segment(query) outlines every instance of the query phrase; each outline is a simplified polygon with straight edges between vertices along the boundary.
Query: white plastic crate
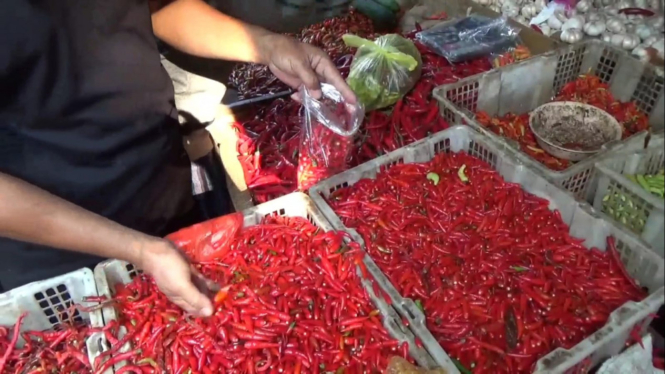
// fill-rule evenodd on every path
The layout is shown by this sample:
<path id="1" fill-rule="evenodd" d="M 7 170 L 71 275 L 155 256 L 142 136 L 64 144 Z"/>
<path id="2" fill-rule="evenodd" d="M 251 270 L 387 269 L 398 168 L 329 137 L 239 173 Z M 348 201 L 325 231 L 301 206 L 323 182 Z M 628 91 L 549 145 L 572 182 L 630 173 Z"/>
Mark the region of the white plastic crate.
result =
<path id="1" fill-rule="evenodd" d="M 664 220 L 665 210 L 665 201 L 661 198 L 650 193 L 628 179 L 625 175 L 638 174 L 655 174 L 664 168 L 665 142 L 663 136 L 659 135 L 651 139 L 647 149 L 629 154 L 614 156 L 596 164 L 597 187 L 593 201 L 594 208 L 613 217 L 609 209 L 630 209 L 638 214 L 643 215 L 644 224 L 635 226 L 630 223 L 639 221 L 633 220 L 627 224 L 615 219 L 619 223 L 639 235 L 658 253 L 663 256 L 665 252 Z M 609 199 L 607 198 L 616 195 L 626 199 Z"/>
<path id="2" fill-rule="evenodd" d="M 595 163 L 601 160 L 607 152 L 628 151 L 639 149 L 646 133 L 637 134 L 622 142 L 607 147 L 599 154 L 577 163 L 562 171 L 553 171 L 521 151 L 514 141 L 502 137 L 488 130 L 475 120 L 475 112 L 484 110 L 491 116 L 502 116 L 508 113 L 520 114 L 529 112 L 541 105 L 551 101 L 565 84 L 575 80 L 582 74 L 593 73 L 609 84 L 612 94 L 621 102 L 632 101 L 649 117 L 649 123 L 655 131 L 662 130 L 664 125 L 664 101 L 663 78 L 658 76 L 654 67 L 636 60 L 628 53 L 596 40 L 591 40 L 571 45 L 513 64 L 436 88 L 433 92 L 439 103 L 442 116 L 452 124 L 467 124 L 505 147 L 525 164 L 533 168 L 580 199 L 591 199 L 593 195 L 592 174 Z"/>
<path id="3" fill-rule="evenodd" d="M 97 312 L 88 313 L 77 310 L 71 316 L 66 311 L 73 305 L 80 305 L 88 308 L 98 303 L 84 302 L 84 297 L 93 296 L 98 296 L 93 273 L 90 269 L 84 268 L 63 275 L 40 281 L 33 282 L 6 292 L 0 295 L 0 326 L 13 326 L 22 313 L 28 312 L 21 326 L 21 331 L 43 331 L 52 330 L 62 323 L 75 322 L 84 322 L 93 327 L 102 327 L 104 323 Z M 87 340 L 88 355 L 92 363 L 99 354 L 100 350 L 99 340 L 103 334 L 95 333 Z M 23 346 L 24 342 L 20 337 L 18 345 Z"/>
<path id="4" fill-rule="evenodd" d="M 536 373 L 563 373 L 579 365 L 595 365 L 622 350 L 632 328 L 639 324 L 644 330 L 651 321 L 651 314 L 656 313 L 665 300 L 665 292 L 663 285 L 665 278 L 664 259 L 649 249 L 645 243 L 610 220 L 587 204 L 576 200 L 572 195 L 525 166 L 486 136 L 466 126 L 455 126 L 449 129 L 373 160 L 323 181 L 310 189 L 310 196 L 335 229 L 348 231 L 357 241 L 362 243 L 362 239 L 356 231 L 346 227 L 325 200 L 331 193 L 340 188 L 352 185 L 365 178 L 374 179 L 380 170 L 401 163 L 417 163 L 430 161 L 437 153 L 464 151 L 489 163 L 506 181 L 520 184 L 525 191 L 550 201 L 550 209 L 558 209 L 564 221 L 569 225 L 571 236 L 585 239 L 585 246 L 606 250 L 606 236 L 614 236 L 623 262 L 628 272 L 643 286 L 649 288 L 649 296 L 640 303 L 628 302 L 613 312 L 605 326 L 569 350 L 558 349 L 537 361 Z M 374 265 L 368 267 L 390 297 L 396 310 L 407 319 L 412 330 L 422 341 L 435 360 L 449 360 L 447 355 L 425 326 L 425 317 L 412 300 L 401 297 L 385 275 Z"/>
<path id="5" fill-rule="evenodd" d="M 295 217 L 304 217 L 324 231 L 328 231 L 334 229 L 328 222 L 307 195 L 300 193 L 293 193 L 247 209 L 243 211 L 245 228 L 259 224 L 264 217 L 273 215 Z M 372 301 L 382 315 L 384 326 L 390 335 L 401 343 L 406 341 L 409 345 L 409 352 L 419 365 L 426 368 L 436 368 L 437 364 L 426 350 L 417 346 L 414 334 L 403 324 L 401 319 L 394 309 L 384 300 L 382 295 L 376 295 L 370 279 L 363 279 L 363 285 Z M 120 283 L 127 284 L 137 274 L 137 270 L 132 265 L 122 261 L 110 260 L 99 264 L 94 271 L 96 283 L 100 295 L 112 296 L 111 288 L 116 284 Z M 108 324 L 111 320 L 115 320 L 117 316 L 115 309 L 110 306 L 103 309 L 104 322 Z"/>

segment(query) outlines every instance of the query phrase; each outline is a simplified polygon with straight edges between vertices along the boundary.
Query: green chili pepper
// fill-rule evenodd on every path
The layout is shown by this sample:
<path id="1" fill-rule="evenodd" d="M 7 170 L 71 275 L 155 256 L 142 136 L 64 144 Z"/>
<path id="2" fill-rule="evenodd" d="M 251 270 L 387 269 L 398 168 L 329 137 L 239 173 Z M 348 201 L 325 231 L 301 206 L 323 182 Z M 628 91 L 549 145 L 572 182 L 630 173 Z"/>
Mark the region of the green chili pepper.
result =
<path id="1" fill-rule="evenodd" d="M 469 181 L 469 180 L 465 173 L 466 167 L 466 165 L 462 165 L 458 171 L 458 177 L 459 177 L 461 181 L 465 183 Z"/>
<path id="2" fill-rule="evenodd" d="M 457 359 L 453 358 L 451 358 L 451 359 L 458 370 L 463 374 L 472 374 L 472 372 L 463 365 Z"/>
<path id="3" fill-rule="evenodd" d="M 433 182 L 434 185 L 438 185 L 439 181 L 440 181 L 440 177 L 437 173 L 431 172 L 426 175 L 426 177 L 427 179 Z"/>
<path id="4" fill-rule="evenodd" d="M 420 308 L 421 312 L 425 313 L 425 310 L 423 305 L 422 304 L 421 300 L 416 300 L 415 303 L 419 310 Z"/>

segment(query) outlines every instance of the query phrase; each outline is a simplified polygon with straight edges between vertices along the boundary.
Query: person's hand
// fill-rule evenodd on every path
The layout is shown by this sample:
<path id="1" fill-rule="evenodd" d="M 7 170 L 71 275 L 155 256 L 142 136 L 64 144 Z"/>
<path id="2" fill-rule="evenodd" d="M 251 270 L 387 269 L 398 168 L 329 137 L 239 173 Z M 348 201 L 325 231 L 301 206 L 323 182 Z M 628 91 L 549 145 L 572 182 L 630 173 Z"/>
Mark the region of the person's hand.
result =
<path id="1" fill-rule="evenodd" d="M 262 39 L 261 54 L 261 60 L 275 75 L 279 79 L 296 90 L 303 84 L 315 98 L 319 98 L 321 94 L 320 83 L 324 82 L 333 85 L 341 93 L 346 101 L 350 103 L 356 103 L 356 97 L 326 53 L 320 49 L 308 44 L 300 42 L 292 38 L 277 34 L 268 34 Z M 298 100 L 297 94 L 294 98 Z"/>
<path id="2" fill-rule="evenodd" d="M 213 305 L 207 293 L 215 287 L 191 266 L 183 254 L 168 240 L 156 238 L 154 242 L 149 243 L 144 246 L 140 268 L 153 277 L 158 287 L 171 301 L 180 307 L 186 312 L 198 316 L 210 316 L 213 312 Z"/>

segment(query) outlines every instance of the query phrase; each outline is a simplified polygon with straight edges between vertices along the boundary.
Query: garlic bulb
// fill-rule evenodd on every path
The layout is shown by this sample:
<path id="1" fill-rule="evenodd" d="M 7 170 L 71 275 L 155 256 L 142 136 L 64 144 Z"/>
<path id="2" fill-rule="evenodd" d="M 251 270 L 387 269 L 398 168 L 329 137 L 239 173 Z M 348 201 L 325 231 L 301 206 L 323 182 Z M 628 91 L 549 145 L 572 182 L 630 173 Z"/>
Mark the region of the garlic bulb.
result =
<path id="1" fill-rule="evenodd" d="M 514 16 L 514 20 L 519 23 L 526 26 L 529 26 L 529 21 L 524 17 L 520 15 L 519 15 L 515 17 Z"/>
<path id="2" fill-rule="evenodd" d="M 652 35 L 642 41 L 642 44 L 646 46 L 651 46 L 659 40 L 657 36 L 653 35 Z"/>
<path id="3" fill-rule="evenodd" d="M 503 6 L 501 10 L 501 13 L 507 17 L 514 18 L 518 16 L 519 14 L 519 8 L 517 7 L 505 7 L 505 5 Z"/>
<path id="4" fill-rule="evenodd" d="M 622 45 L 624 37 L 625 34 L 616 34 L 611 36 L 610 43 L 615 46 L 620 47 Z"/>
<path id="5" fill-rule="evenodd" d="M 585 22 L 583 17 L 579 15 L 572 17 L 562 24 L 561 30 L 564 31 L 570 29 L 580 29 L 580 31 L 583 27 Z"/>
<path id="6" fill-rule="evenodd" d="M 501 13 L 501 9 L 497 4 L 493 4 L 489 6 L 489 9 L 497 13 Z"/>
<path id="7" fill-rule="evenodd" d="M 586 16 L 588 22 L 599 21 L 603 21 L 604 23 L 605 17 L 600 13 L 595 12 L 591 12 L 587 14 L 587 18 Z"/>
<path id="8" fill-rule="evenodd" d="M 543 23 L 539 25 L 538 26 L 543 34 L 546 36 L 550 36 L 552 34 L 552 30 L 551 29 L 546 23 Z"/>
<path id="9" fill-rule="evenodd" d="M 604 7 L 604 12 L 610 15 L 617 15 L 619 10 L 616 5 L 609 5 Z"/>
<path id="10" fill-rule="evenodd" d="M 584 25 L 583 30 L 587 35 L 592 36 L 598 36 L 602 34 L 605 30 L 606 28 L 605 22 L 601 20 L 596 20 L 598 21 L 593 21 L 589 22 Z"/>
<path id="11" fill-rule="evenodd" d="M 576 5 L 576 9 L 580 12 L 585 13 L 590 9 L 591 5 L 588 0 L 580 0 Z M 641 1 L 645 1 L 647 0 L 643 0 Z"/>
<path id="12" fill-rule="evenodd" d="M 634 0 L 634 5 L 636 8 L 647 9 L 649 4 L 648 5 L 647 0 Z"/>
<path id="13" fill-rule="evenodd" d="M 582 29 L 570 28 L 561 33 L 560 38 L 561 41 L 566 43 L 573 44 L 579 42 L 582 38 L 583 36 Z"/>
<path id="14" fill-rule="evenodd" d="M 625 32 L 631 34 L 635 34 L 636 26 L 637 25 L 631 24 L 626 24 L 625 27 Z"/>
<path id="15" fill-rule="evenodd" d="M 539 11 L 537 9 L 535 4 L 527 4 L 523 6 L 521 10 L 521 14 L 524 18 L 529 19 L 533 18 L 534 16 L 538 14 Z"/>
<path id="16" fill-rule="evenodd" d="M 635 48 L 640 43 L 640 39 L 637 35 L 633 34 L 626 34 L 623 41 L 622 46 L 623 49 L 631 50 Z"/>
<path id="17" fill-rule="evenodd" d="M 665 24 L 665 20 L 663 16 L 657 16 L 649 19 L 647 21 L 654 29 L 658 30 L 662 29 L 664 24 Z"/>
<path id="18" fill-rule="evenodd" d="M 643 23 L 636 26 L 634 32 L 639 36 L 641 40 L 644 40 L 648 38 L 655 33 L 650 26 L 644 23 Z"/>
<path id="19" fill-rule="evenodd" d="M 611 44 L 621 48 L 631 50 L 638 46 L 640 40 L 638 36 L 633 34 L 616 34 L 611 37 Z"/>
<path id="20" fill-rule="evenodd" d="M 638 45 L 637 47 L 632 50 L 631 54 L 637 57 L 640 61 L 645 62 L 649 62 L 650 58 L 645 46 L 641 45 Z"/>
<path id="21" fill-rule="evenodd" d="M 547 22 L 548 26 L 552 29 L 557 30 L 561 29 L 561 28 L 563 24 L 567 20 L 563 12 L 559 11 L 555 11 L 548 19 Z"/>
<path id="22" fill-rule="evenodd" d="M 629 8 L 633 8 L 634 6 L 632 2 L 628 0 L 620 0 L 620 1 L 616 3 L 616 6 L 619 10 Z"/>
<path id="23" fill-rule="evenodd" d="M 546 0 L 535 0 L 534 3 L 538 12 L 542 11 L 546 6 L 547 8 L 547 4 Z"/>
<path id="24" fill-rule="evenodd" d="M 603 33 L 601 38 L 603 42 L 607 43 L 611 43 L 611 39 L 613 36 L 613 34 L 605 32 L 606 33 Z"/>
<path id="25" fill-rule="evenodd" d="M 607 30 L 613 33 L 619 34 L 620 33 L 624 33 L 625 31 L 625 27 L 622 21 L 616 18 L 611 18 L 606 21 L 606 26 Z"/>

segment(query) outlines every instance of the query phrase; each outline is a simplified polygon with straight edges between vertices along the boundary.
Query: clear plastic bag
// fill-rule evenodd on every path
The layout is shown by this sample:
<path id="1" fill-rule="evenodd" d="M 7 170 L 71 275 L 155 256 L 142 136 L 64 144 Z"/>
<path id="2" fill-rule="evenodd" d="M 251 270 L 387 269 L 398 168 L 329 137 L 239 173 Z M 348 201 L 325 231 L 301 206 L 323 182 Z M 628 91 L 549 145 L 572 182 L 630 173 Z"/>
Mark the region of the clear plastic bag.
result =
<path id="1" fill-rule="evenodd" d="M 509 25 L 505 17 L 494 19 L 476 15 L 442 23 L 429 29 L 416 33 L 416 39 L 452 63 L 460 62 L 489 55 L 493 53 L 500 53 L 512 47 L 516 47 L 519 41 L 518 36 L 519 30 Z"/>
<path id="2" fill-rule="evenodd" d="M 396 34 L 391 34 L 380 36 L 374 41 L 347 34 L 342 37 L 347 46 L 358 48 L 353 61 L 347 81 L 367 111 L 383 108 L 395 103 L 410 90 L 414 87 L 421 75 L 421 68 L 422 62 L 420 54 L 413 42 Z"/>
<path id="3" fill-rule="evenodd" d="M 522 44 L 518 38 L 517 46 L 509 48 L 503 51 L 499 51 L 490 54 L 489 59 L 490 62 L 494 68 L 505 66 L 527 59 L 531 57 L 531 53 L 529 49 L 523 44 Z"/>
<path id="4" fill-rule="evenodd" d="M 301 88 L 304 112 L 301 129 L 297 175 L 298 189 L 304 191 L 319 181 L 346 170 L 354 142 L 354 138 L 364 117 L 364 109 L 362 104 L 350 104 L 344 101 L 343 96 L 330 84 L 321 84 L 322 98 L 318 100 L 311 96 L 305 87 Z"/>

